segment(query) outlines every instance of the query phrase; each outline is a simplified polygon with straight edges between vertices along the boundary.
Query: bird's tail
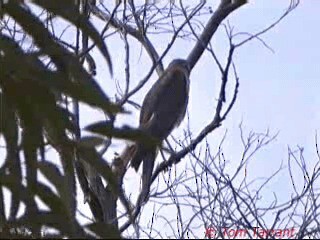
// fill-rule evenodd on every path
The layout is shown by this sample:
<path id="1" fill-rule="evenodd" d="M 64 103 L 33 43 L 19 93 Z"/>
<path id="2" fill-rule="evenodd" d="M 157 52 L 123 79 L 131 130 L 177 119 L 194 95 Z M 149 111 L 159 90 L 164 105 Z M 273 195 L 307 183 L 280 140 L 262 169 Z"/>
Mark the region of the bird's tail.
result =
<path id="1" fill-rule="evenodd" d="M 142 144 L 135 144 L 133 147 L 133 152 L 131 158 L 131 166 L 136 170 L 134 171 L 138 171 L 138 170 L 143 159 L 147 152 L 146 146 L 145 148 Z"/>
<path id="2" fill-rule="evenodd" d="M 151 179 L 155 160 L 156 154 L 156 147 L 147 147 L 141 144 L 136 144 L 135 146 L 135 150 L 131 160 L 131 165 L 137 172 L 142 161 L 143 163 L 142 184 L 143 193 L 143 197 L 144 201 L 146 200 L 149 194 L 149 191 L 151 183 Z"/>
<path id="3" fill-rule="evenodd" d="M 142 183 L 143 191 L 145 192 L 144 195 L 144 199 L 145 201 L 148 197 L 151 184 L 151 180 L 154 166 L 156 154 L 156 150 L 154 147 L 153 149 L 149 149 L 149 150 L 145 155 L 144 159 L 143 160 L 143 168 Z"/>

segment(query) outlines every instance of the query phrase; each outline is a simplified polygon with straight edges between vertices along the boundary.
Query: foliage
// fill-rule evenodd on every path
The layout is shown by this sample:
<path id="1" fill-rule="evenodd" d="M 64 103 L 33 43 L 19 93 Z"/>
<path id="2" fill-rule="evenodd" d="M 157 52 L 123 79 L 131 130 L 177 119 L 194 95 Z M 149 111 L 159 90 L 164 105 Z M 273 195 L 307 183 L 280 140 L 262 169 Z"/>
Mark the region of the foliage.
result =
<path id="1" fill-rule="evenodd" d="M 149 203 L 159 204 L 158 215 L 164 207 L 172 207 L 178 214 L 172 221 L 165 213 L 160 217 L 174 233 L 173 237 L 179 238 L 192 237 L 204 237 L 197 234 L 199 222 L 207 229 L 226 227 L 253 229 L 257 226 L 262 229 L 273 229 L 293 224 L 298 230 L 297 237 L 319 236 L 318 209 L 319 194 L 315 188 L 320 175 L 319 165 L 314 166 L 314 171 L 309 175 L 304 158 L 297 159 L 298 152 L 290 152 L 289 164 L 293 164 L 292 157 L 305 178 L 302 191 L 295 188 L 295 194 L 283 204 L 279 204 L 276 197 L 271 206 L 260 207 L 262 190 L 280 170 L 260 184 L 257 190 L 252 188 L 253 183 L 239 175 L 256 152 L 274 140 L 276 136 L 252 133 L 246 138 L 241 128 L 241 143 L 244 149 L 235 171 L 231 175 L 222 149 L 223 141 L 216 155 L 206 143 L 204 153 L 198 154 L 195 150 L 210 134 L 220 127 L 228 116 L 237 100 L 239 88 L 239 79 L 233 57 L 236 50 L 254 38 L 267 46 L 260 36 L 274 27 L 298 5 L 299 1 L 291 1 L 287 10 L 277 21 L 256 34 L 244 34 L 247 38 L 236 42 L 233 28 L 222 23 L 231 13 L 246 4 L 245 0 L 221 0 L 215 11 L 206 6 L 206 1 L 197 1 L 189 5 L 184 1 L 144 1 L 141 5 L 131 0 L 126 1 L 60 0 L 50 1 L 36 0 L 31 3 L 21 0 L 0 1 L 0 134 L 5 145 L 4 162 L 0 169 L 0 236 L 7 238 L 29 237 L 34 238 L 46 237 L 63 238 L 121 238 L 125 232 L 130 236 L 162 237 L 153 222 L 157 219 L 156 212 L 148 213 L 153 223 L 146 231 L 140 222 L 144 204 L 140 191 L 134 204 L 124 191 L 124 177 L 129 166 L 128 157 L 124 153 L 130 153 L 130 146 L 113 159 L 105 159 L 104 154 L 109 148 L 113 139 L 141 141 L 147 144 L 160 144 L 155 139 L 127 126 L 115 126 L 118 114 L 128 114 L 125 108 L 130 105 L 137 106 L 131 98 L 146 84 L 154 72 L 160 77 L 164 69 L 162 61 L 178 38 L 195 43 L 187 58 L 193 68 L 206 50 L 215 62 L 221 78 L 216 107 L 208 124 L 201 129 L 199 135 L 188 135 L 184 141 L 176 141 L 174 145 L 181 145 L 181 150 L 177 151 L 168 144 L 160 150 L 168 159 L 155 168 L 152 178 L 153 184 L 162 172 L 168 173 L 164 182 L 165 188 L 156 187 L 152 189 Z M 116 51 L 108 45 L 106 39 L 113 34 L 118 34 L 124 43 L 125 67 L 123 71 L 125 86 L 115 100 L 106 94 L 95 77 L 98 68 L 92 51 L 99 51 L 112 80 Z M 135 40 L 140 43 L 152 64 L 147 73 L 135 87 L 129 86 L 132 79 L 130 68 L 130 47 Z M 229 46 L 226 61 L 219 60 L 209 42 L 219 26 L 224 26 L 227 34 Z M 77 179 L 94 218 L 89 224 L 80 223 L 77 217 L 78 200 Z M 80 128 L 80 103 L 105 114 L 105 121 L 94 121 L 84 128 Z M 59 25 L 57 20 L 66 22 L 74 30 L 75 41 L 66 41 L 55 32 Z M 166 34 L 172 37 L 161 55 L 151 40 L 152 34 Z M 172 166 L 180 163 L 184 158 L 191 159 L 191 167 L 173 177 Z M 93 15 L 105 24 L 101 32 L 93 23 Z M 48 151 L 58 153 L 57 162 L 48 161 Z M 263 220 L 268 213 L 275 215 L 271 226 Z M 226 94 L 227 85 L 234 79 L 234 90 Z M 5 213 L 9 200 L 4 194 L 11 192 L 9 214 Z M 182 209 L 193 213 L 190 218 L 181 215 Z M 197 15 L 208 17 L 204 26 Z M 111 83 L 106 82 L 103 89 L 111 89 Z M 40 175 L 44 176 L 50 184 L 40 181 Z M 302 207 L 304 214 L 294 214 Z M 223 237 L 221 230 L 213 237 Z M 83 136 L 83 130 L 91 132 L 88 136 Z M 99 152 L 96 146 L 104 146 Z"/>

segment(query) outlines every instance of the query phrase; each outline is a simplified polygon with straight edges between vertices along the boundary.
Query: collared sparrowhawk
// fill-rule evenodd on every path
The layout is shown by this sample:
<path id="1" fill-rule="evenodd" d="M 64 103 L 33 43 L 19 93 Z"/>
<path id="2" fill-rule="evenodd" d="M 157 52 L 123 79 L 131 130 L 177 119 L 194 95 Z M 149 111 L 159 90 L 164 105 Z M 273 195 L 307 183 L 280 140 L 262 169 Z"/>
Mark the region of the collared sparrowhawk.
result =
<path id="1" fill-rule="evenodd" d="M 171 132 L 171 131 L 181 123 L 185 115 L 188 103 L 189 87 L 189 81 L 190 67 L 188 61 L 180 59 L 177 59 L 172 61 L 160 77 L 154 84 L 146 95 L 143 102 L 140 114 L 139 129 L 151 136 L 162 142 Z M 157 147 L 155 146 L 150 147 L 142 143 L 136 143 L 134 149 L 131 160 L 131 165 L 137 172 L 142 161 L 143 163 L 142 188 L 149 192 L 154 163 L 157 153 Z"/>

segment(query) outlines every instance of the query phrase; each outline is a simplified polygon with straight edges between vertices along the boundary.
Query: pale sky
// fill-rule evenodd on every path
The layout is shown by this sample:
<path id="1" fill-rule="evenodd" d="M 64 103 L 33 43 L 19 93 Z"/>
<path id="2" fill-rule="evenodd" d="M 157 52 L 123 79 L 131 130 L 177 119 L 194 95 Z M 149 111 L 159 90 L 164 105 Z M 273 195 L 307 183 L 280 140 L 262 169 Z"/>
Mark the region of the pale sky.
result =
<path id="1" fill-rule="evenodd" d="M 235 168 L 239 162 L 243 149 L 240 140 L 240 132 L 238 126 L 241 121 L 246 135 L 251 131 L 262 133 L 269 129 L 271 135 L 279 132 L 277 139 L 255 155 L 247 169 L 248 179 L 269 176 L 280 167 L 281 160 L 286 167 L 288 154 L 288 146 L 295 150 L 297 145 L 303 147 L 306 161 L 310 168 L 316 163 L 315 137 L 316 131 L 320 129 L 320 115 L 318 110 L 320 102 L 320 95 L 318 95 L 320 70 L 319 65 L 320 50 L 318 46 L 319 34 L 317 30 L 320 19 L 320 1 L 311 0 L 303 2 L 277 26 L 261 37 L 275 52 L 270 51 L 258 41 L 254 40 L 238 49 L 234 58 L 240 80 L 240 86 L 238 98 L 235 106 L 221 128 L 210 134 L 207 140 L 211 145 L 213 150 L 217 148 L 226 130 L 228 130 L 223 149 L 226 157 Z M 199 133 L 203 126 L 209 122 L 213 116 L 217 101 L 218 91 L 221 78 L 213 60 L 208 53 L 205 53 L 192 71 L 188 112 L 189 113 L 191 130 L 195 136 Z M 229 16 L 228 20 L 237 32 L 244 32 L 255 33 L 264 29 L 280 17 L 288 5 L 289 1 L 269 0 L 251 2 Z M 266 189 L 271 191 L 265 196 L 267 204 L 271 192 L 277 192 L 279 200 L 289 200 L 292 189 L 288 173 L 285 168 L 270 184 Z M 132 84 L 136 83 L 144 77 L 148 70 L 149 62 L 143 53 L 137 60 L 142 47 L 137 43 L 131 52 Z M 164 61 L 165 67 L 173 59 L 187 57 L 194 43 L 179 40 Z M 225 57 L 228 49 L 227 40 L 224 29 L 220 27 L 211 42 L 218 56 L 225 62 Z M 119 50 L 112 52 L 116 79 L 123 79 L 123 43 L 116 44 L 115 40 L 108 40 L 111 46 L 118 46 Z M 107 92 L 114 93 L 114 85 L 108 74 L 103 61 L 101 61 L 99 79 L 102 86 L 108 86 Z M 133 170 L 129 170 L 126 176 L 126 191 L 130 192 L 138 186 L 139 180 Z M 157 36 L 151 38 L 158 51 L 161 53 L 171 38 L 169 35 Z M 120 117 L 119 125 L 126 124 L 137 127 L 138 121 L 138 110 L 133 115 Z M 140 103 L 143 97 L 157 77 L 155 74 L 149 83 L 133 99 Z M 92 122 L 92 114 L 84 114 L 83 124 Z M 181 136 L 182 130 L 186 125 L 186 118 L 184 122 L 175 132 L 175 136 Z M 185 158 L 177 167 L 183 169 L 188 158 Z M 234 82 L 231 77 L 228 84 L 233 90 Z M 203 24 L 209 16 L 202 16 Z M 117 146 L 115 150 L 120 151 L 122 147 Z M 109 151 L 108 157 L 113 155 L 113 151 Z"/>
<path id="2" fill-rule="evenodd" d="M 264 133 L 268 128 L 271 135 L 279 132 L 277 139 L 253 157 L 249 165 L 247 174 L 250 179 L 269 176 L 280 166 L 281 160 L 287 165 L 288 146 L 295 149 L 297 145 L 303 147 L 306 161 L 310 168 L 316 164 L 315 133 L 320 134 L 320 115 L 319 111 L 320 101 L 319 86 L 320 68 L 319 59 L 320 55 L 318 26 L 320 22 L 320 1 L 314 0 L 304 1 L 278 25 L 262 36 L 263 40 L 272 48 L 274 52 L 266 48 L 258 41 L 254 40 L 238 49 L 234 58 L 240 82 L 239 92 L 237 102 L 226 120 L 220 128 L 208 136 L 207 140 L 211 145 L 214 152 L 227 129 L 227 136 L 223 148 L 226 158 L 235 166 L 239 163 L 241 155 L 243 149 L 240 142 L 240 133 L 238 125 L 242 122 L 246 135 L 251 131 Z M 205 53 L 192 71 L 188 111 L 191 129 L 195 137 L 199 133 L 203 126 L 212 120 L 217 102 L 218 90 L 221 78 L 213 60 L 208 53 Z M 262 0 L 260 1 L 250 1 L 250 3 L 233 13 L 227 19 L 237 32 L 244 32 L 255 33 L 265 28 L 279 18 L 288 5 L 289 1 L 281 0 Z M 150 62 L 143 51 L 140 57 L 141 46 L 136 42 L 131 51 L 132 87 L 146 75 Z M 282 174 L 278 176 L 272 181 L 267 189 L 276 192 L 280 200 L 289 200 L 292 189 L 287 170 L 283 170 Z M 115 72 L 114 79 L 123 79 L 123 43 L 116 39 L 108 39 L 107 44 L 111 52 Z M 98 64 L 98 71 L 97 80 L 105 89 L 109 96 L 114 97 L 115 85 L 109 74 L 104 61 L 100 60 Z M 164 60 L 164 67 L 174 58 L 183 58 L 187 56 L 194 44 L 193 42 L 179 41 Z M 224 29 L 220 27 L 211 42 L 217 54 L 224 63 L 228 47 Z M 135 192 L 139 183 L 139 177 L 133 170 L 129 170 L 126 176 L 126 193 Z M 81 111 L 82 117 L 81 122 L 82 126 L 89 124 L 102 119 L 98 114 L 90 111 L 85 106 Z M 126 115 L 119 117 L 119 125 L 126 124 L 137 127 L 139 113 L 136 109 L 131 116 Z M 169 35 L 158 35 L 151 38 L 160 54 L 171 38 Z M 133 99 L 141 104 L 142 98 L 157 78 L 155 73 L 151 80 Z M 121 151 L 123 142 L 116 141 L 113 147 L 106 156 L 110 158 L 115 151 Z M 175 136 L 181 136 L 182 131 L 186 125 L 186 118 L 184 123 L 174 132 Z M 187 157 L 177 166 L 181 168 L 185 167 Z M 232 90 L 235 82 L 231 77 L 229 83 Z M 210 16 L 202 16 L 203 24 Z M 66 38 L 75 38 L 72 34 L 66 34 Z M 97 21 L 98 26 L 105 26 Z M 79 202 L 84 202 L 82 196 Z"/>

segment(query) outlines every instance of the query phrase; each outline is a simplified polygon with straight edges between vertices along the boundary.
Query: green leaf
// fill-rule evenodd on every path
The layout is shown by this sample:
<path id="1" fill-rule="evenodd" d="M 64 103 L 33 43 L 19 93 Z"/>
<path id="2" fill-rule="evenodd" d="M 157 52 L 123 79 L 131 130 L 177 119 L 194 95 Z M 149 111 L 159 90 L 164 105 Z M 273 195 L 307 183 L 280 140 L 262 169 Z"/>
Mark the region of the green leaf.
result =
<path id="1" fill-rule="evenodd" d="M 50 183 L 54 185 L 60 194 L 61 195 L 63 195 L 63 193 L 65 190 L 64 176 L 62 175 L 60 171 L 56 165 L 50 162 L 46 161 L 40 161 L 42 162 L 38 162 L 38 167 L 39 169 L 50 182 Z"/>
<path id="2" fill-rule="evenodd" d="M 61 214 L 57 214 L 53 212 L 49 211 L 42 211 L 44 210 L 40 211 L 35 215 L 25 215 L 16 221 L 15 220 L 15 225 L 18 226 L 27 226 L 32 222 L 36 222 L 40 223 L 44 226 L 56 229 L 60 232 L 60 234 L 55 236 L 60 236 L 60 238 L 67 238 L 65 237 L 74 238 L 87 238 L 90 236 L 89 235 L 85 233 L 78 223 L 75 221 L 73 221 L 72 225 L 66 221 L 65 215 Z M 51 233 L 46 234 L 44 231 L 43 236 L 45 238 L 53 238 L 51 237 Z"/>
<path id="3" fill-rule="evenodd" d="M 99 33 L 87 18 L 83 15 L 79 13 L 79 9 L 77 5 L 75 5 L 75 1 L 57 0 L 53 1 L 41 0 L 34 0 L 33 2 L 38 5 L 47 10 L 62 17 L 81 29 L 85 34 L 92 38 L 105 58 L 108 64 L 111 75 L 113 74 L 111 58 L 108 50 Z"/>
<path id="4" fill-rule="evenodd" d="M 2 133 L 4 137 L 6 144 L 6 156 L 5 163 L 1 170 L 0 174 L 6 174 L 6 170 L 9 170 L 9 174 L 15 178 L 19 183 L 22 179 L 21 164 L 20 160 L 18 142 L 18 125 L 13 106 L 12 106 L 7 102 L 7 98 L 4 94 L 0 93 L 0 115 L 1 113 L 0 122 L 0 134 Z M 10 209 L 10 214 L 9 219 L 14 218 L 17 214 L 19 208 L 19 204 L 20 200 L 15 194 L 12 194 Z M 4 208 L 0 207 L 1 214 L 4 218 Z"/>
<path id="5" fill-rule="evenodd" d="M 58 74 L 60 81 L 56 83 L 61 87 L 65 83 L 62 81 L 73 81 L 73 85 L 79 92 L 78 94 L 87 96 L 87 103 L 101 108 L 107 112 L 117 112 L 121 111 L 121 107 L 110 103 L 108 98 L 97 83 L 90 74 L 87 73 L 80 63 L 78 58 L 72 54 L 70 52 L 55 41 L 52 35 L 39 20 L 38 18 L 18 4 L 14 3 L 16 1 L 10 1 L 7 5 L 6 3 L 4 10 L 16 20 L 24 29 L 27 33 L 31 35 L 38 46 L 41 50 L 50 57 L 58 69 Z M 51 78 L 46 77 L 41 80 L 44 81 Z M 5 52 L 4 52 L 5 59 L 9 55 Z M 1 35 L 0 40 L 5 36 Z M 0 41 L 0 48 L 3 45 Z M 68 89 L 71 91 L 72 87 Z"/>
<path id="6" fill-rule="evenodd" d="M 56 214 L 65 216 L 65 221 L 67 222 L 71 220 L 68 215 L 68 209 L 66 209 L 64 202 L 47 186 L 39 182 L 37 184 L 31 187 L 32 192 L 34 192 L 34 194 L 39 196 L 42 201 L 50 208 L 52 212 Z"/>
<path id="7" fill-rule="evenodd" d="M 22 201 L 23 201 L 27 206 L 30 201 L 31 203 L 33 196 L 34 198 L 34 193 L 29 190 L 31 189 L 28 189 L 19 182 L 15 177 L 11 175 L 7 176 L 3 175 L 0 175 L 0 185 L 4 186 L 6 187 Z"/>
<path id="8" fill-rule="evenodd" d="M 122 139 L 126 139 L 134 141 L 138 141 L 143 143 L 149 146 L 158 145 L 161 143 L 159 140 L 147 134 L 146 133 L 139 129 L 132 128 L 128 126 L 124 126 L 121 128 L 114 127 L 111 122 L 105 121 L 99 121 L 101 122 L 97 122 L 85 127 L 85 130 L 95 133 L 103 135 L 109 137 L 113 137 Z"/>
<path id="9" fill-rule="evenodd" d="M 108 163 L 100 156 L 94 148 L 80 146 L 76 145 L 77 150 L 80 156 L 81 160 L 88 164 L 98 172 L 108 183 L 111 187 L 112 190 L 115 195 L 118 195 L 118 190 L 119 192 L 117 179 Z"/>
<path id="10" fill-rule="evenodd" d="M 104 143 L 104 139 L 100 137 L 96 136 L 84 136 L 86 137 L 82 137 L 79 141 L 80 146 L 89 147 L 96 147 L 103 144 Z"/>

